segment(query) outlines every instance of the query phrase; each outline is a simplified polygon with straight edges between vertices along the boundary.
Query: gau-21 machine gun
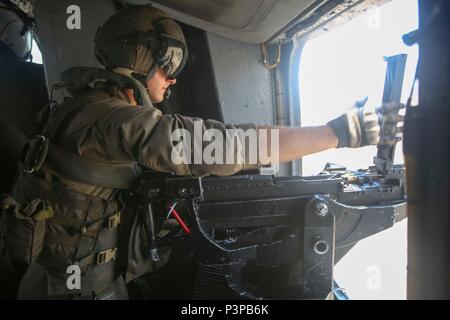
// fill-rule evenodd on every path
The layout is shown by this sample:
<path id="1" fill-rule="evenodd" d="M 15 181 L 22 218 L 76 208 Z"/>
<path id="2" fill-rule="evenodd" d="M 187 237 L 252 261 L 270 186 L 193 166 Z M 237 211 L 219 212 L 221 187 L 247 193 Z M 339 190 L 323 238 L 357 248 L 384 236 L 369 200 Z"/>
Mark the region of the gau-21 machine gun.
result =
<path id="1" fill-rule="evenodd" d="M 222 178 L 167 178 L 142 180 L 141 189 L 151 191 L 152 196 L 147 201 L 155 204 L 176 201 L 179 207 L 184 208 L 182 218 L 189 231 L 178 231 L 161 238 L 156 237 L 153 250 L 167 246 L 181 234 L 186 234 L 180 239 L 191 238 L 194 255 L 202 263 L 203 273 L 223 274 L 221 282 L 226 281 L 237 297 L 256 298 L 287 298 L 324 299 L 333 289 L 333 266 L 358 241 L 391 227 L 406 216 L 406 205 L 404 201 L 404 171 L 402 166 L 394 166 L 388 177 L 378 174 L 375 167 L 350 173 L 343 168 L 330 166 L 321 175 L 309 177 L 278 177 L 255 175 L 247 175 Z M 154 214 L 159 210 L 152 210 L 156 231 L 166 215 Z M 207 294 L 210 288 L 197 288 L 201 297 L 216 297 Z M 205 281 L 214 281 L 212 276 Z M 214 287 L 214 282 L 206 286 Z"/>

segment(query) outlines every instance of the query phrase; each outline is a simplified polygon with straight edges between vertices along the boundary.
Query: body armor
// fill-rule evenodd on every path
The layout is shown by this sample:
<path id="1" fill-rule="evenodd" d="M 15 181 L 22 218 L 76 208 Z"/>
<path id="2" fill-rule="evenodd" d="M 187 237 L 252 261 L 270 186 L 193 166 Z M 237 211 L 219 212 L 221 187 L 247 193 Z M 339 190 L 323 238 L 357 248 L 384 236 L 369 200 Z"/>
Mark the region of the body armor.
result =
<path id="1" fill-rule="evenodd" d="M 119 193 L 117 187 L 129 187 L 132 181 L 127 181 L 125 186 L 118 186 L 113 182 L 117 175 L 116 169 L 137 167 L 135 162 L 129 160 L 119 163 L 109 163 L 103 159 L 86 158 L 77 153 L 73 146 L 61 147 L 71 140 L 63 133 L 72 120 L 77 119 L 72 124 L 81 128 L 92 125 L 112 109 L 126 107 L 127 103 L 102 90 L 90 90 L 85 87 L 69 102 L 62 104 L 47 122 L 43 134 L 29 142 L 18 178 L 13 186 L 12 197 L 3 202 L 8 205 L 8 246 L 10 254 L 14 260 L 29 263 L 36 262 L 45 267 L 47 294 L 51 297 L 92 297 L 108 290 L 117 283 L 124 272 L 118 263 L 118 228 L 122 220 L 123 205 L 119 201 Z M 81 289 L 68 288 L 67 282 L 70 275 L 67 271 L 69 266 L 79 266 L 81 273 Z M 101 170 L 99 176 L 103 181 L 93 180 L 92 174 L 96 168 Z M 140 274 L 126 276 L 130 280 L 150 270 L 150 263 L 145 261 L 147 268 Z M 77 172 L 84 167 L 95 166 L 88 172 Z M 96 186 L 87 183 L 92 180 Z M 63 168 L 73 168 L 69 172 Z M 127 262 L 123 263 L 125 272 Z M 109 179 L 112 173 L 116 175 Z M 101 172 L 103 168 L 108 172 Z M 137 170 L 133 177 L 137 176 Z"/>

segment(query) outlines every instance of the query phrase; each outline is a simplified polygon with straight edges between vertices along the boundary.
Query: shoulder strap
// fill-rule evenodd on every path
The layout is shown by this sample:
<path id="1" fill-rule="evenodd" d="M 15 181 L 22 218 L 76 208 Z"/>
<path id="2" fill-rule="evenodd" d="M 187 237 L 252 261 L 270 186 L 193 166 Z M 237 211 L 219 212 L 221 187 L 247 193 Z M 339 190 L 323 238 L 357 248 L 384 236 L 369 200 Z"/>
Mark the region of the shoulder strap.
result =
<path id="1" fill-rule="evenodd" d="M 89 158 L 75 154 L 53 144 L 45 137 L 41 136 L 37 136 L 29 141 L 23 151 L 21 162 L 22 164 L 22 172 L 32 174 L 44 168 L 57 175 L 67 179 L 82 183 L 100 186 L 117 189 L 129 189 L 139 177 L 142 171 L 140 165 L 135 162 L 127 163 L 120 163 L 106 162 Z"/>
<path id="2" fill-rule="evenodd" d="M 40 160 L 31 161 L 40 165 L 29 169 L 25 172 L 31 173 L 38 170 L 42 167 L 47 169 L 61 177 L 78 182 L 117 189 L 129 189 L 137 179 L 141 172 L 141 167 L 136 163 L 116 163 L 96 160 L 70 152 L 49 141 L 49 138 L 57 134 L 74 115 L 74 113 L 81 112 L 81 108 L 76 102 L 72 101 L 63 107 L 65 115 L 58 122 L 58 124 L 54 124 L 55 117 L 53 113 L 47 121 L 45 133 L 47 137 L 39 136 L 29 141 L 28 145 L 38 149 L 34 154 L 40 154 Z M 80 126 L 84 126 L 89 122 L 102 117 L 105 110 L 94 105 L 99 102 L 94 102 L 89 107 L 89 117 L 86 117 Z M 124 102 L 117 100 L 108 101 L 109 105 L 122 105 Z M 33 148 L 29 146 L 27 154 L 33 154 Z M 56 109 L 56 113 L 61 112 L 63 109 Z M 47 144 L 47 147 L 38 147 L 43 144 Z M 37 139 L 39 143 L 35 143 Z"/>
<path id="3" fill-rule="evenodd" d="M 137 179 L 141 172 L 141 167 L 136 163 L 110 163 L 92 159 L 69 152 L 53 144 L 50 144 L 44 166 L 63 178 L 83 183 L 119 189 L 129 189 Z"/>
<path id="4" fill-rule="evenodd" d="M 107 187 L 117 189 L 129 189 L 141 173 L 141 168 L 136 162 L 126 163 L 116 163 L 96 160 L 70 152 L 50 142 L 48 135 L 51 137 L 55 136 L 68 120 L 75 115 L 73 114 L 81 111 L 76 104 L 72 103 L 65 106 L 65 114 L 57 124 L 53 124 L 55 113 L 53 113 L 48 120 L 44 130 L 45 136 L 41 135 L 37 136 L 33 139 L 29 140 L 22 152 L 21 158 L 24 172 L 29 173 L 33 173 L 41 168 L 45 168 L 62 177 L 71 180 L 82 183 Z M 87 125 L 87 123 L 103 116 L 105 111 L 104 109 L 91 105 L 89 116 L 84 119 L 80 126 Z M 122 101 L 111 101 L 110 105 L 121 105 Z M 58 109 L 54 112 L 61 112 L 62 109 Z"/>

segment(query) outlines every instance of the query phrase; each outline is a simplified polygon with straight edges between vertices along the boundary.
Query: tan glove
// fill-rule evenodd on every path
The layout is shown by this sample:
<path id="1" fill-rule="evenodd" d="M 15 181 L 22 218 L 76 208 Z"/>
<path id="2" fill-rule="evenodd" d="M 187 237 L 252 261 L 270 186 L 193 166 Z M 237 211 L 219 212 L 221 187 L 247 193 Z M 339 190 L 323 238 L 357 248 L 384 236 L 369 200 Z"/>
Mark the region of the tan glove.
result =
<path id="1" fill-rule="evenodd" d="M 331 126 L 339 140 L 338 148 L 357 148 L 369 145 L 377 145 L 380 140 L 380 118 L 378 113 L 363 110 L 364 106 L 368 99 L 368 97 L 356 102 L 353 108 L 341 116 L 327 123 Z"/>
<path id="2" fill-rule="evenodd" d="M 381 129 L 380 136 L 380 145 L 394 145 L 402 139 L 402 135 L 404 119 L 404 115 L 399 114 L 401 109 L 405 108 L 405 105 L 398 103 L 387 103 L 376 109 L 379 116 Z"/>
<path id="3" fill-rule="evenodd" d="M 404 116 L 399 114 L 399 110 L 406 107 L 400 103 L 387 103 L 376 109 L 377 112 L 365 111 L 364 106 L 368 99 L 368 97 L 356 102 L 353 108 L 343 115 L 338 118 L 333 120 L 328 123 L 333 129 L 339 141 L 338 148 L 357 148 L 369 145 L 392 145 L 401 140 L 403 126 Z"/>

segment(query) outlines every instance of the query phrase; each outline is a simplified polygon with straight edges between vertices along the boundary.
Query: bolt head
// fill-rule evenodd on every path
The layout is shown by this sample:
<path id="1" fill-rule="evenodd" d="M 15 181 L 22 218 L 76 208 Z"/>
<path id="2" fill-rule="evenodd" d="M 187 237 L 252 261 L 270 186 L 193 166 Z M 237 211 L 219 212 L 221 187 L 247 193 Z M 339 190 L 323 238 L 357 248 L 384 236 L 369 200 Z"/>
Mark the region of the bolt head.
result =
<path id="1" fill-rule="evenodd" d="M 314 243 L 313 248 L 314 252 L 318 255 L 322 255 L 326 254 L 329 250 L 329 244 L 324 240 L 319 240 Z"/>
<path id="2" fill-rule="evenodd" d="M 316 212 L 319 216 L 324 217 L 328 214 L 329 210 L 329 209 L 327 204 L 323 202 L 320 202 L 316 204 L 315 209 Z"/>

